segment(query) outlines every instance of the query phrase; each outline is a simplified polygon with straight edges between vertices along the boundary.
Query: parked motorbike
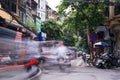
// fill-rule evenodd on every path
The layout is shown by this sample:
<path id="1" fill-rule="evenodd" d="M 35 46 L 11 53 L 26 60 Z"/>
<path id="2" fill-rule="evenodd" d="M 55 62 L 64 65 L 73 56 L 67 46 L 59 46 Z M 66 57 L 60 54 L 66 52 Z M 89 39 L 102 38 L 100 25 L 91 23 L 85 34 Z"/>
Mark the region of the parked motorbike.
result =
<path id="1" fill-rule="evenodd" d="M 96 59 L 94 59 L 94 64 L 92 65 L 94 65 L 98 68 L 103 68 L 103 61 L 100 57 L 96 57 Z"/>
<path id="2" fill-rule="evenodd" d="M 91 54 L 84 53 L 86 54 L 81 54 L 83 61 L 89 65 L 90 67 L 92 65 L 92 61 L 90 55 Z"/>
<path id="3" fill-rule="evenodd" d="M 112 54 L 106 53 L 105 53 L 101 56 L 103 57 L 97 57 L 95 62 L 95 66 L 99 68 L 102 68 L 109 69 L 111 68 L 116 65 L 114 65 L 114 60 Z"/>
<path id="4" fill-rule="evenodd" d="M 115 67 L 119 67 L 120 66 L 119 63 L 120 65 L 120 60 L 118 56 L 112 56 L 112 65 Z"/>
<path id="5" fill-rule="evenodd" d="M 113 64 L 112 63 L 113 59 L 111 54 L 108 53 L 104 53 L 103 56 L 103 66 L 105 69 L 109 69 L 112 68 Z"/>

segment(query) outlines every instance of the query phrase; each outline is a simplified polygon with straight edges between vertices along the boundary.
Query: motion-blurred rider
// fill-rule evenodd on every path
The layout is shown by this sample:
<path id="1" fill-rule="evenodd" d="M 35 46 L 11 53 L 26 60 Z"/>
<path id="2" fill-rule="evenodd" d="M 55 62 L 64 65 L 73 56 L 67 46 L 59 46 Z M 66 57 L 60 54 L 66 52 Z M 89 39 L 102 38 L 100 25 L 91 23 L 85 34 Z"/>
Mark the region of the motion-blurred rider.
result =
<path id="1" fill-rule="evenodd" d="M 61 59 L 60 58 L 66 59 L 67 57 L 68 50 L 66 46 L 63 45 L 65 44 L 61 41 L 59 44 L 59 46 L 57 50 L 57 55 L 58 55 L 57 59 Z"/>

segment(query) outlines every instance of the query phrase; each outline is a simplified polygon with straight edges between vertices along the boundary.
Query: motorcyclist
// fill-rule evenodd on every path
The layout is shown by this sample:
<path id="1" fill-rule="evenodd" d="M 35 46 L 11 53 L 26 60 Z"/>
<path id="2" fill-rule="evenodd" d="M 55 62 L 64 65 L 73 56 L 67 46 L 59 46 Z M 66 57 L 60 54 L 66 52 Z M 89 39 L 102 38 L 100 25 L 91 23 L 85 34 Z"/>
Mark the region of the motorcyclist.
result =
<path id="1" fill-rule="evenodd" d="M 65 44 L 61 41 L 59 44 L 59 46 L 57 50 L 57 55 L 58 55 L 57 59 L 61 58 L 66 59 L 68 50 L 66 46 L 63 45 Z"/>

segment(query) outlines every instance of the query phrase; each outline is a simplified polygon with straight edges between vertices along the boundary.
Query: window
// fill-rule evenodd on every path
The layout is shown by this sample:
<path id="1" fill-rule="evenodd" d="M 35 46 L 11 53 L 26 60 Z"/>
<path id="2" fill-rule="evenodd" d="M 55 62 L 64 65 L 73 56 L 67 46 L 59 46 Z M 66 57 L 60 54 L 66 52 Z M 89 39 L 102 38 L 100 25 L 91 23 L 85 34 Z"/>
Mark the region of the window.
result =
<path id="1" fill-rule="evenodd" d="M 38 8 L 40 8 L 40 0 L 38 0 Z"/>
<path id="2" fill-rule="evenodd" d="M 40 8 L 43 9 L 43 7 Z"/>
<path id="3" fill-rule="evenodd" d="M 38 8 L 40 8 L 40 4 L 38 4 Z"/>
<path id="4" fill-rule="evenodd" d="M 25 14 L 21 11 L 19 11 L 20 22 L 21 21 L 23 23 L 25 23 Z"/>
<path id="5" fill-rule="evenodd" d="M 38 16 L 40 16 L 40 13 L 38 13 Z"/>
<path id="6" fill-rule="evenodd" d="M 38 4 L 40 4 L 40 0 L 38 0 Z"/>
<path id="7" fill-rule="evenodd" d="M 42 12 L 41 14 L 41 18 L 43 16 Z"/>
<path id="8" fill-rule="evenodd" d="M 6 9 L 6 8 L 15 13 L 16 13 L 16 0 L 3 0 L 4 4 L 7 4 L 2 6 L 2 7 Z"/>
<path id="9" fill-rule="evenodd" d="M 11 11 L 15 13 L 16 13 L 16 4 L 12 3 L 11 4 Z"/>

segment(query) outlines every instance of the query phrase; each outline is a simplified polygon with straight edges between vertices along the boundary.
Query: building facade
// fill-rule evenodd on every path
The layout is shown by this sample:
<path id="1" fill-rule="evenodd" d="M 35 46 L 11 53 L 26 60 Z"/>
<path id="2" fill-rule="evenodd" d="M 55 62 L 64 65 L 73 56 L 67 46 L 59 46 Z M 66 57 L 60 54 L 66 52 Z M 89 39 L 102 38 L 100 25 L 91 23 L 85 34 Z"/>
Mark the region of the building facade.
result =
<path id="1" fill-rule="evenodd" d="M 19 30 L 19 28 L 21 28 L 21 32 L 26 34 L 25 35 L 26 37 L 26 35 L 33 38 L 36 37 L 36 30 L 35 21 L 33 15 L 37 13 L 37 2 L 33 0 L 25 0 L 27 1 L 21 0 L 11 0 L 13 1 L 9 0 L 1 0 L 1 7 L 0 11 L 1 9 L 1 13 L 0 15 L 1 19 L 5 19 L 5 23 L 7 27 L 8 28 L 15 31 Z M 5 13 L 5 15 L 1 15 L 3 14 Z M 9 27 L 8 25 L 9 23 Z"/>
<path id="2" fill-rule="evenodd" d="M 56 16 L 57 12 L 49 7 L 49 5 L 46 5 L 46 12 L 47 10 L 46 14 L 47 14 L 46 18 L 51 19 L 55 19 L 56 21 L 58 17 L 57 14 Z"/>
<path id="3" fill-rule="evenodd" d="M 118 4 L 113 4 L 115 5 L 110 5 L 109 8 L 109 18 L 108 22 L 107 20 L 105 24 L 107 25 L 110 33 L 110 37 L 112 38 L 110 38 L 112 46 L 111 46 L 113 50 L 113 54 L 114 53 L 118 56 L 120 56 L 120 8 L 119 10 L 120 5 Z M 113 2 L 117 2 L 117 0 L 110 0 Z"/>
<path id="4" fill-rule="evenodd" d="M 114 53 L 115 53 L 120 56 L 120 15 L 117 15 L 115 16 L 106 22 L 108 26 L 110 33 L 111 39 L 114 43 L 112 44 L 114 44 L 113 47 Z"/>
<path id="5" fill-rule="evenodd" d="M 38 2 L 37 11 L 37 17 L 38 15 L 41 19 L 41 21 L 45 21 L 46 19 L 46 4 L 47 4 L 46 0 L 35 0 Z"/>

